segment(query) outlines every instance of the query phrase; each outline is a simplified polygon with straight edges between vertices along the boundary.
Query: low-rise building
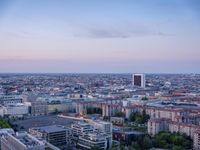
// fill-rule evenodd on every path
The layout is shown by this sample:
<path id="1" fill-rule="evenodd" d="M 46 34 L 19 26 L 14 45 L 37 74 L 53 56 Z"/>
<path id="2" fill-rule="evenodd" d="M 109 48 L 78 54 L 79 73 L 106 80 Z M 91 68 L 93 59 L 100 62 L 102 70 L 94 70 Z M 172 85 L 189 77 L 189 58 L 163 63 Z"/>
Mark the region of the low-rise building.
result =
<path id="1" fill-rule="evenodd" d="M 112 124 L 117 125 L 123 125 L 124 123 L 124 118 L 122 117 L 111 117 L 110 119 L 112 123 Z"/>
<path id="2" fill-rule="evenodd" d="M 79 139 L 77 145 L 83 149 L 91 149 L 93 147 L 98 147 L 99 149 L 103 149 L 105 150 L 109 148 L 109 144 L 106 138 L 107 138 L 107 135 L 102 133 L 94 132 L 93 133 L 89 133 L 82 136 L 79 136 Z"/>
<path id="3" fill-rule="evenodd" d="M 19 103 L 15 104 L 11 104 L 3 106 L 0 107 L 1 110 L 0 110 L 1 114 L 0 114 L 3 118 L 3 116 L 14 117 L 23 117 L 24 115 L 28 115 L 29 111 L 28 110 L 28 106 L 22 103 Z"/>
<path id="4" fill-rule="evenodd" d="M 29 134 L 25 133 L 18 133 L 15 135 L 10 134 L 4 135 L 1 139 L 1 150 L 44 150 L 45 148 L 45 143 L 44 143 L 41 141 L 40 141 L 34 137 Z"/>
<path id="5" fill-rule="evenodd" d="M 47 115 L 48 111 L 47 102 L 44 100 L 37 100 L 32 102 L 31 103 L 31 115 L 35 116 L 42 115 Z"/>
<path id="6" fill-rule="evenodd" d="M 110 148 L 112 145 L 112 123 L 109 122 L 88 120 L 88 122 L 79 122 L 75 124 L 72 125 L 72 131 L 73 139 L 77 144 L 78 145 L 83 148 L 89 149 L 96 146 L 100 148 L 105 149 Z"/>
<path id="7" fill-rule="evenodd" d="M 4 105 L 8 105 L 13 104 L 22 103 L 23 102 L 23 98 L 19 96 L 14 95 L 16 96 L 10 95 L 2 95 L 4 96 L 0 96 L 0 104 Z"/>
<path id="8" fill-rule="evenodd" d="M 93 131 L 93 129 L 91 125 L 87 123 L 83 122 L 79 122 L 75 124 L 72 124 L 71 129 L 72 127 L 72 135 L 74 140 L 78 140 L 79 135 L 80 136 L 84 136 L 86 134 L 92 133 Z"/>
<path id="9" fill-rule="evenodd" d="M 132 141 L 135 141 L 142 138 L 143 136 L 144 138 L 144 134 L 143 132 L 135 131 L 125 131 L 118 129 L 113 129 L 113 140 L 120 142 L 120 143 L 127 144 L 127 145 L 132 143 Z"/>
<path id="10" fill-rule="evenodd" d="M 56 125 L 51 125 L 53 126 L 48 126 L 33 128 L 29 129 L 29 132 L 33 135 L 39 138 L 41 138 L 45 140 L 55 146 L 59 147 L 61 149 L 65 149 L 67 145 L 67 141 L 70 139 L 67 139 L 68 129 L 67 129 L 62 126 Z"/>

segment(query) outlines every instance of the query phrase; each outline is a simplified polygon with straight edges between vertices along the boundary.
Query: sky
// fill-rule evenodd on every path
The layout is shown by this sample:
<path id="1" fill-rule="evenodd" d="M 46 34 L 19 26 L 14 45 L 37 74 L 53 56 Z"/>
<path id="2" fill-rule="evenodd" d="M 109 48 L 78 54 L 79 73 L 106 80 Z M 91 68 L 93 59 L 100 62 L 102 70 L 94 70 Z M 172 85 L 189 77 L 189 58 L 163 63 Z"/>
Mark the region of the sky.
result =
<path id="1" fill-rule="evenodd" d="M 134 72 L 149 73 L 200 73 L 200 0 L 0 0 L 0 73 L 130 73 Z"/>

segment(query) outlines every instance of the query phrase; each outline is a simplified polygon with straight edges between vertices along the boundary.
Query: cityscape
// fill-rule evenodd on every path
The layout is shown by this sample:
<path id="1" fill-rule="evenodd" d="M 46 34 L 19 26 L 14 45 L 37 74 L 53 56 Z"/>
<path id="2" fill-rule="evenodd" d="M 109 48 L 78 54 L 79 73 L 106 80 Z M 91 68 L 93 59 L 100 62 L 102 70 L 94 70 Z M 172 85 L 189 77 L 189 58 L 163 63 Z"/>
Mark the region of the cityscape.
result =
<path id="1" fill-rule="evenodd" d="M 199 149 L 200 127 L 200 75 L 196 74 L 140 74 L 135 74 L 1 74 L 0 79 L 1 86 L 0 91 L 1 95 L 0 99 L 1 105 L 0 110 L 1 122 L 0 120 L 1 150 L 14 149 L 51 149 L 55 150 L 62 149 L 151 149 L 155 148 L 172 149 Z M 170 136 L 172 141 L 169 140 Z"/>
<path id="2" fill-rule="evenodd" d="M 117 0 L 83 0 L 68 1 L 64 0 L 19 0 L 0 0 L 0 150 L 200 150 L 200 46 L 200 0 L 127 0 L 123 1 Z"/>

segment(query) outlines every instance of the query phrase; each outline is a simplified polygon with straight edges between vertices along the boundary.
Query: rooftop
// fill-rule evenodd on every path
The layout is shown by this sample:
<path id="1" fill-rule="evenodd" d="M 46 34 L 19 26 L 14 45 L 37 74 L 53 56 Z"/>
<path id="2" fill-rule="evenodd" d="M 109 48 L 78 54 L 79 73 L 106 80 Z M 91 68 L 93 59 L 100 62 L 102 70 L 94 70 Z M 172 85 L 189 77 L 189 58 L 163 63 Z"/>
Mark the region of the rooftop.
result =
<path id="1" fill-rule="evenodd" d="M 57 125 L 53 125 L 51 126 L 47 126 L 34 128 L 34 129 L 39 130 L 42 132 L 50 133 L 53 132 L 57 132 L 66 131 L 66 129 L 62 126 Z"/>
<path id="2" fill-rule="evenodd" d="M 39 145 L 40 145 L 42 144 L 37 141 L 33 139 L 26 135 L 26 136 L 21 137 L 17 137 L 19 141 L 23 143 L 25 146 L 29 147 L 33 147 Z"/>
<path id="3" fill-rule="evenodd" d="M 147 104 L 147 106 L 158 107 L 165 108 L 170 107 L 183 108 L 187 108 L 192 109 L 190 108 L 200 109 L 200 106 L 196 104 L 185 103 L 171 102 L 155 101 L 157 102 L 152 102 Z"/>

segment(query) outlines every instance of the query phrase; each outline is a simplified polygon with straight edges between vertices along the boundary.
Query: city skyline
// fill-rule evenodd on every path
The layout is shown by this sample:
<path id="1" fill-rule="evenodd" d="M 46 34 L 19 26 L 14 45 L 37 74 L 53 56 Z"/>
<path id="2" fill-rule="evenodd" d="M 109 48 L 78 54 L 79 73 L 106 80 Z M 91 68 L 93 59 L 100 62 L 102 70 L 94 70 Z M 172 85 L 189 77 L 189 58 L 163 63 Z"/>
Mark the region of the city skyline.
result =
<path id="1" fill-rule="evenodd" d="M 47 0 L 41 1 L 37 0 L 33 1 L 29 1 L 1 0 L 0 5 L 0 73 L 97 73 L 129 73 L 133 72 L 152 73 L 200 73 L 199 68 L 200 61 L 199 56 L 200 40 L 200 4 L 198 0 L 179 0 L 159 1 L 161 0 L 149 1 L 145 0 L 139 1 L 135 0 L 131 1 L 92 1 L 88 0 L 84 1 L 79 0 L 73 1 L 59 1 Z"/>

